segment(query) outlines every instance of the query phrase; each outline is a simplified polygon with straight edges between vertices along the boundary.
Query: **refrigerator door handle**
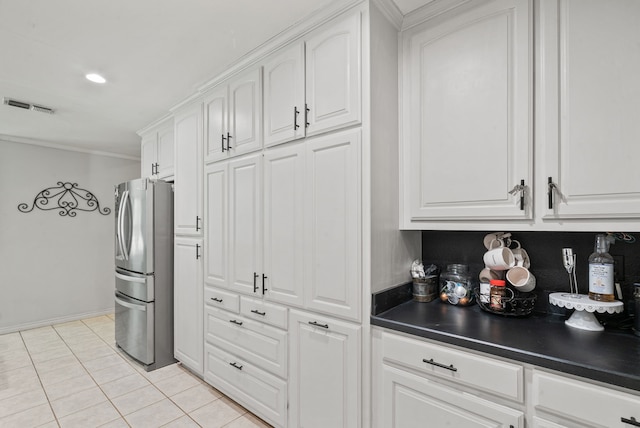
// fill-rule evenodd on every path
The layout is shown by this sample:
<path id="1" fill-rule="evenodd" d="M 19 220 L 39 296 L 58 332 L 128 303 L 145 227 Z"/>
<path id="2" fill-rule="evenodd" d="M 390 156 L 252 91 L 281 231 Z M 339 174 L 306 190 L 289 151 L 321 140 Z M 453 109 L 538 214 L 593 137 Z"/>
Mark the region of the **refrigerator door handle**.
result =
<path id="1" fill-rule="evenodd" d="M 126 210 L 129 204 L 129 190 L 125 190 L 125 191 L 122 197 L 122 206 L 120 211 L 119 226 L 119 232 L 122 251 L 124 260 L 129 260 L 129 253 L 130 249 L 126 246 L 123 235 L 124 231 L 124 225 Z"/>
<path id="2" fill-rule="evenodd" d="M 121 229 L 121 220 L 123 213 L 122 208 L 123 210 L 123 205 L 124 201 L 123 197 L 120 197 L 118 211 L 118 216 L 116 220 L 116 237 L 119 254 L 115 257 L 119 260 L 124 260 L 124 250 L 122 242 Z M 122 195 L 124 197 L 124 191 Z"/>
<path id="3" fill-rule="evenodd" d="M 141 278 L 121 274 L 121 273 L 116 272 L 115 274 L 116 278 L 118 278 L 128 282 L 133 282 L 145 284 L 146 282 L 146 278 L 139 277 Z"/>
<path id="4" fill-rule="evenodd" d="M 127 308 L 142 311 L 146 311 L 146 305 L 142 304 L 136 304 L 127 302 L 121 299 L 116 295 L 115 297 L 115 301 L 120 305 Z"/>

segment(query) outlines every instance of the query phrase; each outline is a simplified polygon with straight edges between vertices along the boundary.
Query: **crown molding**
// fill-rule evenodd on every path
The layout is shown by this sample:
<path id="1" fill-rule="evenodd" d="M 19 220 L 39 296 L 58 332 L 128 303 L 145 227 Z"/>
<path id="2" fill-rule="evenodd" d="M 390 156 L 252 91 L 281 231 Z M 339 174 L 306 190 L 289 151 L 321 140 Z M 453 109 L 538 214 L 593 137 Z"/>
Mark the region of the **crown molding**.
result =
<path id="1" fill-rule="evenodd" d="M 33 145 L 61 150 L 83 153 L 93 155 L 117 158 L 136 161 L 140 161 L 140 157 L 131 156 L 117 153 L 107 152 L 88 149 L 69 145 L 54 143 L 46 141 L 28 138 L 0 134 L 0 141 L 3 141 L 13 143 Z"/>
<path id="2" fill-rule="evenodd" d="M 414 11 L 411 12 L 404 16 L 401 30 L 403 31 L 433 19 L 450 11 L 466 4 L 473 6 L 484 3 L 488 0 L 432 0 Z"/>

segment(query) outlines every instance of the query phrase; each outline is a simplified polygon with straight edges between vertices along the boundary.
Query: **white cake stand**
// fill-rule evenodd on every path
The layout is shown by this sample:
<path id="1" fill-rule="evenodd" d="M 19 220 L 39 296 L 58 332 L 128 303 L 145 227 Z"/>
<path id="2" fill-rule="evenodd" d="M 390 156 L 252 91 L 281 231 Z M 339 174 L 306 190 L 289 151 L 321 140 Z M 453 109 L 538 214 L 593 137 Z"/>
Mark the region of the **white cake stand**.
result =
<path id="1" fill-rule="evenodd" d="M 569 326 L 583 330 L 594 331 L 602 331 L 604 328 L 595 317 L 594 312 L 603 313 L 621 313 L 624 309 L 623 303 L 619 301 L 609 302 L 602 302 L 589 299 L 588 295 L 566 293 L 562 292 L 558 292 L 549 294 L 549 302 L 554 305 L 569 309 L 575 309 L 575 311 L 569 319 L 564 322 Z"/>

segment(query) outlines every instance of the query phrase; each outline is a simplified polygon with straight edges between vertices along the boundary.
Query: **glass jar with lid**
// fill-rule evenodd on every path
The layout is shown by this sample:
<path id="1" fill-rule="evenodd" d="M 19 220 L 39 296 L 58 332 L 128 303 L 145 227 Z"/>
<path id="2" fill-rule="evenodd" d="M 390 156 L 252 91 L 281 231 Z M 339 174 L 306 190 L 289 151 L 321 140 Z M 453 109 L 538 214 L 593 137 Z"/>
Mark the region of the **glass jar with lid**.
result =
<path id="1" fill-rule="evenodd" d="M 472 278 L 470 274 L 468 265 L 462 264 L 450 264 L 440 276 L 440 297 L 443 302 L 447 302 L 454 305 L 465 306 L 472 304 L 474 300 Z"/>

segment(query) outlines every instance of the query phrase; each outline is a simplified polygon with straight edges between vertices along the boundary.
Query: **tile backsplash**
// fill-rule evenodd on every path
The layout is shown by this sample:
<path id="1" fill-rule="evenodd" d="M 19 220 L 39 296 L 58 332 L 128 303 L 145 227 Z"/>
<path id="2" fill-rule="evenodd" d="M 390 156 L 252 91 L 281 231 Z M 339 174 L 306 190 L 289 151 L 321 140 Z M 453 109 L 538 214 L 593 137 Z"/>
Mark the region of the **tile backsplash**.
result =
<path id="1" fill-rule="evenodd" d="M 518 240 L 531 258 L 531 272 L 535 275 L 537 282 L 536 291 L 538 295 L 536 312 L 555 312 L 555 308 L 548 304 L 548 294 L 557 291 L 569 291 L 569 279 L 562 261 L 562 248 L 572 248 L 577 257 L 576 275 L 580 293 L 584 294 L 588 293 L 588 257 L 594 250 L 596 232 L 512 232 L 512 239 Z M 436 264 L 443 272 L 447 264 L 458 263 L 467 264 L 472 275 L 477 278 L 479 271 L 484 268 L 483 255 L 486 250 L 483 244 L 483 239 L 486 234 L 495 231 L 422 231 L 422 258 L 425 264 Z M 632 234 L 638 240 L 634 244 L 619 240 L 610 246 L 610 253 L 616 261 L 616 281 L 621 284 L 626 310 L 633 311 L 632 306 L 629 302 L 633 297 L 633 282 L 640 282 L 640 233 Z"/>

